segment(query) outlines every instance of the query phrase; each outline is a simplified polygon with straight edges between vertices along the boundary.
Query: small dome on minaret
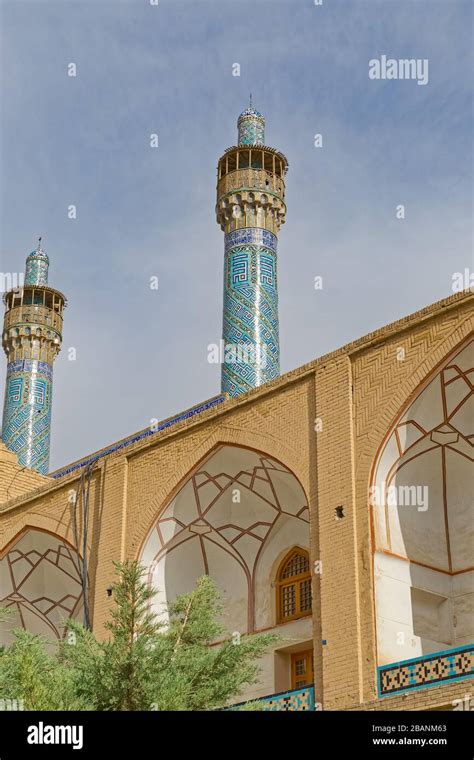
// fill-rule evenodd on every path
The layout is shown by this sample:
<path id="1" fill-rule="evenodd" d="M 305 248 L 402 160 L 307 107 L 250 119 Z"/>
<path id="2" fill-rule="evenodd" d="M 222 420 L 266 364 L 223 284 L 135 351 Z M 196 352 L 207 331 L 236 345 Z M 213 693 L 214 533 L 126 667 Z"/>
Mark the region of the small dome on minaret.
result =
<path id="1" fill-rule="evenodd" d="M 49 258 L 43 249 L 41 243 L 41 238 L 40 236 L 36 250 L 29 254 L 26 260 L 26 267 L 24 285 L 33 285 L 46 286 L 48 283 L 48 278 Z"/>
<path id="2" fill-rule="evenodd" d="M 265 123 L 265 119 L 263 115 L 252 106 L 252 98 L 250 95 L 250 105 L 240 115 L 237 122 L 238 128 L 238 145 L 264 144 Z"/>

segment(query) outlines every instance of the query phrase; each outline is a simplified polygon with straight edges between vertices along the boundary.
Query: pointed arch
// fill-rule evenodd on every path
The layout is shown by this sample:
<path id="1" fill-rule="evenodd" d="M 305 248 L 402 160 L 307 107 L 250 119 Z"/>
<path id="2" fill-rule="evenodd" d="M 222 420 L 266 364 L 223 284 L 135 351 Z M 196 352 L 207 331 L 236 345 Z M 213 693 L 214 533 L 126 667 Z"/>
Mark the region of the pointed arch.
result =
<path id="1" fill-rule="evenodd" d="M 450 492 L 461 479 L 467 485 L 466 477 L 474 461 L 474 432 L 472 423 L 474 410 L 474 338 L 457 346 L 419 386 L 401 408 L 382 441 L 372 466 L 369 499 L 373 521 L 373 549 L 405 558 L 411 562 L 436 569 L 449 574 L 471 570 L 468 560 L 471 554 L 467 540 L 470 526 L 469 513 L 466 509 L 452 508 L 459 498 L 469 501 L 469 488 L 450 498 Z M 437 521 L 438 543 L 424 541 L 426 522 L 424 512 Z M 421 503 L 414 503 L 415 510 L 401 510 L 404 505 L 397 499 L 397 494 Z M 456 547 L 450 534 L 452 527 L 457 534 Z M 455 468 L 458 476 L 449 475 Z M 428 502 L 423 503 L 423 496 L 427 496 Z M 459 516 L 463 522 L 457 525 Z M 414 531 L 418 540 L 413 540 Z M 420 490 L 426 485 L 427 491 Z"/>
<path id="2" fill-rule="evenodd" d="M 147 568 L 149 583 L 158 588 L 154 611 L 162 615 L 166 604 L 178 594 L 189 590 L 200 575 L 207 574 L 214 578 L 225 594 L 227 623 L 231 630 L 252 631 L 263 625 L 261 620 L 256 621 L 255 598 L 257 583 L 261 584 L 277 554 L 298 542 L 309 545 L 309 511 L 307 498 L 299 480 L 283 463 L 261 451 L 238 445 L 219 444 L 197 463 L 168 498 L 148 533 L 140 551 L 139 558 Z M 269 618 L 270 604 L 263 604 L 263 615 Z M 247 615 L 241 618 L 245 607 Z"/>
<path id="3" fill-rule="evenodd" d="M 298 545 L 289 550 L 280 563 L 278 569 L 275 581 L 277 599 L 276 603 L 277 615 L 277 622 L 282 623 L 310 615 L 312 608 L 311 579 L 309 552 Z"/>
<path id="4" fill-rule="evenodd" d="M 0 560 L 0 605 L 10 610 L 13 617 L 1 626 L 0 635 L 1 643 L 8 643 L 11 639 L 10 629 L 20 627 L 48 638 L 59 639 L 64 634 L 63 621 L 69 618 L 80 619 L 82 615 L 83 599 L 80 566 L 80 558 L 72 545 L 60 536 L 42 528 L 24 526 L 3 550 Z"/>
<path id="5" fill-rule="evenodd" d="M 182 486 L 193 470 L 198 467 L 222 446 L 230 446 L 265 454 L 288 468 L 307 491 L 309 491 L 310 473 L 309 459 L 288 441 L 276 438 L 263 430 L 257 430 L 239 425 L 221 423 L 206 436 L 192 442 L 192 447 L 183 440 L 183 449 L 177 452 L 174 470 L 164 479 L 157 477 L 155 490 L 150 493 L 127 537 L 127 545 L 134 556 L 140 556 L 149 531 L 159 513 Z"/>
<path id="6" fill-rule="evenodd" d="M 422 382 L 400 409 L 384 437 L 373 463 L 369 490 L 374 564 L 375 604 L 378 662 L 384 664 L 464 644 L 472 638 L 473 596 L 469 591 L 472 574 L 472 551 L 474 515 L 471 495 L 474 457 L 474 340 L 472 336 L 456 346 Z"/>

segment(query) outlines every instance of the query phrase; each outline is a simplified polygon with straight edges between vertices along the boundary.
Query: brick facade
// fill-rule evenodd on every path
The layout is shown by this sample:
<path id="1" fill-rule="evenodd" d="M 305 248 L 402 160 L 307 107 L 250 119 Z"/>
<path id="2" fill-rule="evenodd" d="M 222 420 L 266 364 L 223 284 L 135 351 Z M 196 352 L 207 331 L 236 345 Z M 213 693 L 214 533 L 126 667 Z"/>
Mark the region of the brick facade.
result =
<path id="1" fill-rule="evenodd" d="M 89 571 L 91 586 L 91 611 L 94 629 L 101 636 L 111 601 L 106 592 L 113 579 L 113 560 L 136 558 L 154 519 L 176 491 L 190 470 L 218 444 L 227 443 L 261 451 L 284 464 L 295 474 L 306 492 L 310 508 L 311 561 L 322 561 L 322 572 L 313 577 L 313 610 L 315 697 L 327 709 L 427 709 L 444 707 L 469 692 L 468 682 L 440 686 L 404 696 L 377 698 L 376 677 L 376 651 L 371 531 L 367 492 L 374 460 L 392 420 L 441 361 L 473 331 L 472 294 L 465 292 L 445 299 L 285 375 L 270 384 L 218 406 L 98 460 L 90 481 L 89 550 Z M 20 469 L 6 450 L 0 448 L 0 555 L 27 526 L 54 533 L 73 545 L 72 506 L 81 475 L 81 468 L 57 480 Z"/>

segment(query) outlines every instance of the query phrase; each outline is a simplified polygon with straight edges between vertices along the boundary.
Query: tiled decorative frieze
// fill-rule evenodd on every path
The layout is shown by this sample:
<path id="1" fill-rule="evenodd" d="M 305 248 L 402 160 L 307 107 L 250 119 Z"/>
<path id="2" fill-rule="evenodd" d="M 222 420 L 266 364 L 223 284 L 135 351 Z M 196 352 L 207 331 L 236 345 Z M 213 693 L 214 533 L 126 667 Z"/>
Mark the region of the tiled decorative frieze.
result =
<path id="1" fill-rule="evenodd" d="M 225 235 L 225 249 L 226 251 L 235 246 L 250 244 L 255 245 L 261 245 L 272 250 L 276 254 L 277 246 L 277 236 L 266 229 L 254 227 L 255 228 L 247 227 L 230 232 Z"/>
<path id="2" fill-rule="evenodd" d="M 270 711 L 315 711 L 314 686 L 309 686 L 295 690 L 289 691 L 266 697 L 261 700 L 264 706 L 263 710 Z"/>
<path id="3" fill-rule="evenodd" d="M 314 685 L 310 685 L 302 688 L 282 692 L 255 700 L 250 700 L 260 703 L 264 711 L 315 711 Z M 232 710 L 237 710 L 247 703 L 242 702 L 225 709 Z"/>
<path id="4" fill-rule="evenodd" d="M 378 693 L 380 697 L 388 696 L 414 690 L 472 678 L 474 674 L 474 645 L 468 645 L 422 656 L 412 659 L 385 665 L 378 667 Z"/>

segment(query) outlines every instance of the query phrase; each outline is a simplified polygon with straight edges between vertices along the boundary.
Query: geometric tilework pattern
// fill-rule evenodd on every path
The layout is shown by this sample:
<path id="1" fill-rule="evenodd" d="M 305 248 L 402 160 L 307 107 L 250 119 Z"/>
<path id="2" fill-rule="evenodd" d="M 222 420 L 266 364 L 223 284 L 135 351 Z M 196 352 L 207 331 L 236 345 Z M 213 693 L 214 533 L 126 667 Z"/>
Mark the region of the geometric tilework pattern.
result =
<path id="1" fill-rule="evenodd" d="M 264 138 L 265 120 L 262 114 L 251 106 L 240 115 L 238 122 L 238 141 L 239 145 L 245 145 L 264 144 Z"/>
<path id="2" fill-rule="evenodd" d="M 249 244 L 262 245 L 271 249 L 275 254 L 277 249 L 277 237 L 271 232 L 262 228 L 245 228 L 231 231 L 225 235 L 225 250 L 240 245 Z"/>
<path id="3" fill-rule="evenodd" d="M 282 692 L 265 697 L 254 700 L 259 703 L 264 711 L 314 711 L 315 707 L 314 686 L 306 686 L 299 689 Z M 247 703 L 239 703 L 227 709 L 232 711 Z"/>
<path id="4" fill-rule="evenodd" d="M 279 346 L 276 236 L 260 228 L 249 228 L 228 233 L 225 238 L 223 337 L 225 356 L 222 366 L 222 391 L 233 397 L 237 396 L 274 379 L 279 376 Z"/>
<path id="5" fill-rule="evenodd" d="M 263 135 L 263 130 L 256 123 L 248 122 L 242 122 L 239 128 L 239 145 L 250 145 L 263 144 L 264 140 Z"/>
<path id="6" fill-rule="evenodd" d="M 259 700 L 262 704 L 265 711 L 315 711 L 314 686 L 308 686 L 303 688 L 274 695 Z"/>
<path id="7" fill-rule="evenodd" d="M 48 275 L 49 259 L 46 253 L 38 246 L 38 249 L 30 254 L 27 259 L 27 263 L 26 268 L 24 284 L 29 285 L 47 286 L 48 282 Z"/>
<path id="8" fill-rule="evenodd" d="M 49 465 L 50 435 L 52 397 L 52 365 L 32 359 L 24 359 L 8 363 L 2 431 L 2 438 L 7 448 L 17 454 L 19 464 L 35 470 L 41 474 L 47 474 Z"/>
<path id="9" fill-rule="evenodd" d="M 378 668 L 378 692 L 381 697 L 399 693 L 438 685 L 442 683 L 458 681 L 474 677 L 474 645 L 468 645 L 392 664 L 385 665 Z"/>

